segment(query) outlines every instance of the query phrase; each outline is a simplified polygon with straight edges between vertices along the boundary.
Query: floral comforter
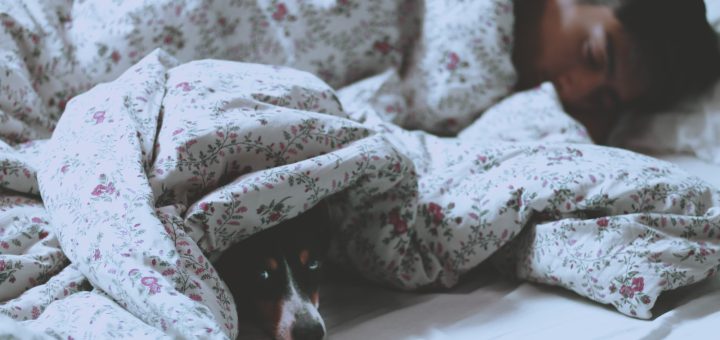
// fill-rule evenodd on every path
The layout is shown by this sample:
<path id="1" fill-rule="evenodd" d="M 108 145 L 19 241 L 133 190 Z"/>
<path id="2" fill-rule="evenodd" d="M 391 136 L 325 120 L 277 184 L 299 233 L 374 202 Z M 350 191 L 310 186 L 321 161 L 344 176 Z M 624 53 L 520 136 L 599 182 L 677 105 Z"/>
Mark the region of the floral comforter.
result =
<path id="1" fill-rule="evenodd" d="M 53 7 L 50 1 L 42 6 L 29 3 L 0 19 L 15 48 L 7 49 L 5 63 L 0 154 L 0 311 L 15 326 L 59 338 L 233 338 L 238 332 L 234 302 L 211 262 L 222 251 L 261 230 L 304 212 L 322 199 L 329 202 L 333 219 L 333 257 L 375 281 L 403 289 L 453 286 L 461 275 L 488 259 L 524 279 L 565 287 L 628 315 L 646 319 L 661 292 L 693 283 L 715 274 L 720 260 L 720 192 L 672 165 L 626 151 L 591 145 L 583 127 L 563 113 L 551 84 L 508 97 L 474 118 L 502 95 L 514 76 L 498 54 L 473 71 L 472 54 L 489 52 L 466 44 L 449 53 L 437 53 L 448 40 L 427 36 L 408 46 L 412 67 L 394 67 L 336 91 L 314 75 L 286 67 L 213 60 L 183 63 L 158 49 L 125 70 L 117 79 L 97 86 L 65 103 L 67 93 L 57 92 L 72 79 L 85 78 L 67 91 L 79 91 L 113 73 L 119 73 L 126 56 L 109 43 L 90 59 L 95 69 L 40 62 L 53 43 L 18 27 L 25 16 Z M 266 13 L 265 29 L 285 29 L 303 19 L 325 10 L 351 18 L 360 7 L 375 15 L 380 2 L 340 2 L 305 13 L 309 2 L 258 2 Z M 472 6 L 486 6 L 482 19 L 498 24 L 486 47 L 507 51 L 508 1 L 479 1 Z M 172 30 L 165 22 L 146 28 L 163 33 L 158 41 L 172 46 L 181 60 L 188 59 L 187 43 L 213 44 Z M 159 4 L 150 7 L 196 18 L 201 29 L 210 14 L 226 18 L 208 2 L 189 8 Z M 388 45 L 365 42 L 369 50 L 391 53 L 404 28 L 396 35 L 382 35 Z M 456 35 L 462 23 L 420 19 L 425 32 L 446 24 Z M 358 76 L 334 70 L 326 80 L 340 87 Z M 300 45 L 294 45 L 284 65 L 303 60 Z M 443 2 L 427 1 L 424 15 L 446 10 Z M 450 133 L 460 131 L 457 137 L 444 138 L 400 126 Z M 474 71 L 495 76 L 496 82 L 466 77 Z M 138 34 L 125 22 L 109 29 Z M 66 25 L 73 19 L 60 13 L 54 24 Z M 71 8 L 90 12 L 88 1 Z M 146 18 L 131 11 L 128 21 Z M 138 47 L 148 41 L 123 39 Z M 340 55 L 360 57 L 339 47 Z M 31 49 L 33 40 L 46 48 Z M 94 63 L 103 56 L 109 65 Z M 468 90 L 484 94 L 472 98 Z M 440 57 L 440 64 L 426 63 Z"/>

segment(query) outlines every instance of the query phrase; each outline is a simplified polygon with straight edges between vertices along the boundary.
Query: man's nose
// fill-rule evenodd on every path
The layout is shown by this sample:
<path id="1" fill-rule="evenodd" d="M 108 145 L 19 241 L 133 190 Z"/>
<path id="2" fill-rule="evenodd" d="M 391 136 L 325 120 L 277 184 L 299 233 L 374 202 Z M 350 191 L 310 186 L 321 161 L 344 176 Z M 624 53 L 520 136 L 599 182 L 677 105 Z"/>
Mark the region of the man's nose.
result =
<path id="1" fill-rule="evenodd" d="M 592 94 L 598 89 L 602 87 L 606 79 L 605 74 L 599 71 L 590 69 L 586 67 L 575 67 L 562 74 L 553 81 L 563 105 L 569 108 L 581 110 L 593 110 L 591 99 Z"/>

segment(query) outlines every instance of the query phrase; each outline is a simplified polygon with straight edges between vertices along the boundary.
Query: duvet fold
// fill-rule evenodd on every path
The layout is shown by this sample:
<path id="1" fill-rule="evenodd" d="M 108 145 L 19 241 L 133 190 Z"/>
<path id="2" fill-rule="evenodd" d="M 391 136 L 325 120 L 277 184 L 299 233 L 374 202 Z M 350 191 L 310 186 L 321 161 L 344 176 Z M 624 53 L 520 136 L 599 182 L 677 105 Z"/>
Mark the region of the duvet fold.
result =
<path id="1" fill-rule="evenodd" d="M 392 88 L 399 77 L 387 72 L 336 92 L 311 74 L 289 68 L 206 59 L 181 65 L 158 49 L 112 82 L 101 84 L 70 102 L 51 139 L 2 148 L 2 209 L 0 213 L 0 313 L 53 336 L 78 338 L 117 337 L 232 338 L 237 334 L 236 305 L 211 263 L 219 254 L 257 232 L 294 217 L 324 199 L 331 206 L 334 259 L 379 283 L 409 290 L 426 287 L 452 287 L 462 275 L 487 259 L 524 279 L 565 287 L 633 317 L 646 318 L 661 292 L 693 283 L 715 274 L 720 259 L 720 194 L 707 184 L 672 165 L 626 151 L 592 145 L 583 127 L 563 113 L 551 84 L 506 98 L 453 139 L 399 128 L 377 110 L 390 102 L 403 100 L 402 94 L 378 90 Z M 104 326 L 86 328 L 89 319 Z"/>

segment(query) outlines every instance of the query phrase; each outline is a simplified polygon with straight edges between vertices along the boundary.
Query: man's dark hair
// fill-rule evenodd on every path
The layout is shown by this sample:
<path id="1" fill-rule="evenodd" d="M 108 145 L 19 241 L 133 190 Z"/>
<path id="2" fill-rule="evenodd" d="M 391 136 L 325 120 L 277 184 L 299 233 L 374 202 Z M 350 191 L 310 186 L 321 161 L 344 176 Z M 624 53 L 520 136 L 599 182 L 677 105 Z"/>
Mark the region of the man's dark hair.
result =
<path id="1" fill-rule="evenodd" d="M 649 94 L 632 105 L 642 111 L 653 111 L 671 105 L 680 100 L 703 91 L 716 82 L 720 76 L 720 46 L 717 34 L 707 21 L 705 3 L 701 0 L 580 0 L 581 3 L 610 6 L 637 48 L 634 52 L 637 57 L 637 65 L 649 84 Z"/>

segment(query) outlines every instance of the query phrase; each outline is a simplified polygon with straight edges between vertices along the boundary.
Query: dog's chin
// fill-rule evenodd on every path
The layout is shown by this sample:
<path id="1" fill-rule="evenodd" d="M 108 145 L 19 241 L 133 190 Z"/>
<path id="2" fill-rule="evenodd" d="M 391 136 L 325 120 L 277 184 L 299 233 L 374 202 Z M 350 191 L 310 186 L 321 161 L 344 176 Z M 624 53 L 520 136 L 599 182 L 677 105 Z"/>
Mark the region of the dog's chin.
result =
<path id="1" fill-rule="evenodd" d="M 263 327 L 275 340 L 321 340 L 325 338 L 326 332 L 324 322 L 315 305 L 306 303 L 301 306 L 286 306 L 281 312 L 276 322 L 263 322 Z"/>

